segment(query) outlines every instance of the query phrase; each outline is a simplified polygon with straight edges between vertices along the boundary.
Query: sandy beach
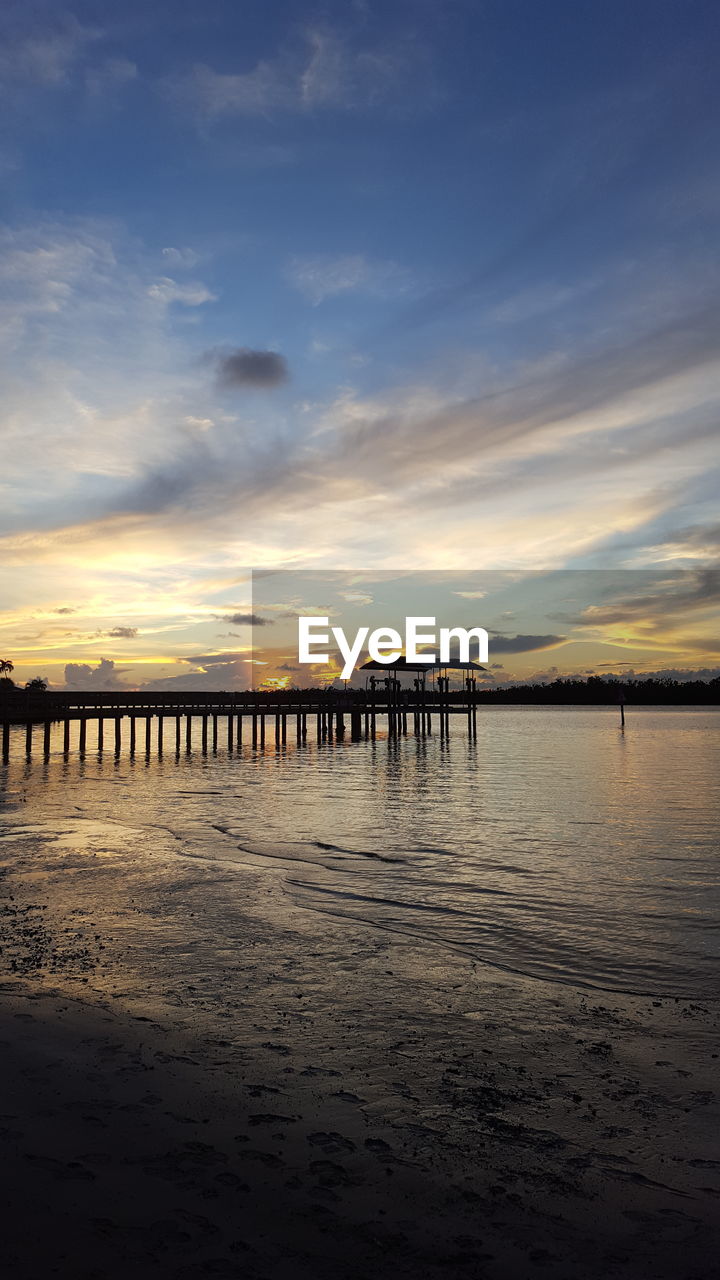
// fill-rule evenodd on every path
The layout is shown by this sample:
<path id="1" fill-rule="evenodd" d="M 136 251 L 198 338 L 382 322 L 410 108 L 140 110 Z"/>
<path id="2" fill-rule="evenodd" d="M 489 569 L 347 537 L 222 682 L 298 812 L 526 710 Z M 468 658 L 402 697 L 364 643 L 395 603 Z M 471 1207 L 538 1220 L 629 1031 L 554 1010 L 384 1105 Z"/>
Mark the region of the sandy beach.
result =
<path id="1" fill-rule="evenodd" d="M 621 997 L 507 975 L 446 949 L 284 905 L 279 881 L 248 871 L 241 875 L 246 941 L 220 994 L 207 995 L 202 980 L 170 990 L 141 989 L 143 954 L 123 948 L 107 924 L 60 910 L 43 878 L 4 876 L 0 906 L 2 961 L 2 1162 L 3 1250 L 8 1273 L 20 1278 L 144 1276 L 365 1277 L 660 1277 L 704 1280 L 720 1274 L 720 1177 L 717 1008 L 687 1000 Z"/>

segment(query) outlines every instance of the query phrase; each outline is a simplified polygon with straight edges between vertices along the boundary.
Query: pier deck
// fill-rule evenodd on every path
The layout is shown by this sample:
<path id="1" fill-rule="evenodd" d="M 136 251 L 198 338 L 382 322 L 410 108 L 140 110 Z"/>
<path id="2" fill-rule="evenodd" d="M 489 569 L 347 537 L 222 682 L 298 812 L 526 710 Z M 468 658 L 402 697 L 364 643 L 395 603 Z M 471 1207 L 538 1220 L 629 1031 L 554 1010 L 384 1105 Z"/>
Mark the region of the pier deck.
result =
<path id="1" fill-rule="evenodd" d="M 125 743 L 130 752 L 192 751 L 194 742 L 204 752 L 224 746 L 232 752 L 245 741 L 262 748 L 270 737 L 277 743 L 287 743 L 289 730 L 300 743 L 311 733 L 319 742 L 344 737 L 349 723 L 351 741 L 375 737 L 379 718 L 385 719 L 390 736 L 412 733 L 421 736 L 432 733 L 434 724 L 441 735 L 449 734 L 450 716 L 465 715 L 471 737 L 476 733 L 477 694 L 473 691 L 436 692 L 399 689 L 395 691 L 305 691 L 214 693 L 71 693 L 67 692 L 17 693 L 5 697 L 0 707 L 0 752 L 3 763 L 9 762 L 11 742 L 18 744 L 18 734 L 11 734 L 12 727 L 24 726 L 24 755 L 39 750 L 50 755 L 53 725 L 62 725 L 62 752 L 112 749 L 119 755 Z M 88 748 L 88 725 L 95 726 L 92 745 Z"/>

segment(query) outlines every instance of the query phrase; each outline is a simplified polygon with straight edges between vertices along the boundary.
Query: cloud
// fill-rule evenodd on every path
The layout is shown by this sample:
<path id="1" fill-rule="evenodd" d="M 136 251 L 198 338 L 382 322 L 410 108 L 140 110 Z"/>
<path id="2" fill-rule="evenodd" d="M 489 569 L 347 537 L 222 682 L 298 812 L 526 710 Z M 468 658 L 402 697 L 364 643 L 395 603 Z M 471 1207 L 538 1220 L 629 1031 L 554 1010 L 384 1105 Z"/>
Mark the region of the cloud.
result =
<path id="1" fill-rule="evenodd" d="M 218 383 L 222 388 L 229 389 L 243 388 L 254 389 L 269 389 L 282 385 L 289 377 L 285 358 L 277 352 L 266 350 L 254 350 L 246 348 L 239 348 L 225 354 L 219 354 L 216 359 L 216 371 Z"/>
<path id="2" fill-rule="evenodd" d="M 201 305 L 207 302 L 216 300 L 217 296 L 210 291 L 205 285 L 199 282 L 190 282 L 181 284 L 169 277 L 162 277 L 149 286 L 147 291 L 148 296 L 165 304 L 176 302 L 192 307 Z"/>
<path id="3" fill-rule="evenodd" d="M 490 631 L 489 636 L 489 659 L 499 653 L 515 654 L 552 648 L 565 642 L 566 637 L 557 635 L 530 635 L 500 636 Z M 459 643 L 456 638 L 452 638 L 450 648 L 451 657 L 456 660 L 459 656 Z M 475 650 L 474 641 L 471 645 L 471 658 Z M 499 668 L 500 664 L 495 663 L 489 664 L 493 668 Z M 429 652 L 432 646 L 428 646 L 425 651 Z"/>
<path id="4" fill-rule="evenodd" d="M 197 366 L 197 351 L 188 351 L 187 330 L 175 330 L 177 302 L 195 307 L 211 293 L 199 282 L 182 286 L 155 277 L 156 257 L 116 225 L 88 219 L 72 219 L 21 227 L 0 226 L 0 379 L 3 385 L 0 431 L 4 441 L 3 483 L 11 487 L 0 498 L 3 531 L 27 525 L 29 506 L 35 504 L 43 527 L 61 524 L 83 507 L 88 518 L 106 513 L 113 506 L 113 489 L 172 457 L 194 435 L 182 425 L 186 418 L 206 419 L 206 391 L 187 371 Z M 22 494 L 23 476 L 33 473 L 33 492 Z"/>
<path id="5" fill-rule="evenodd" d="M 286 74 L 279 63 L 259 62 L 250 72 L 231 74 L 218 72 L 206 64 L 196 64 L 188 74 L 168 81 L 167 87 L 173 97 L 185 101 L 193 107 L 204 120 L 213 119 L 227 115 L 267 115 L 282 111 L 291 110 L 299 105 L 300 97 L 296 79 L 291 72 Z"/>
<path id="6" fill-rule="evenodd" d="M 273 620 L 265 618 L 255 613 L 250 612 L 248 613 L 235 613 L 227 615 L 216 615 L 223 621 L 232 625 L 265 626 L 271 624 Z"/>
<path id="7" fill-rule="evenodd" d="M 646 590 L 638 594 L 627 595 L 616 591 L 615 597 L 610 603 L 589 605 L 574 621 L 576 625 L 596 627 L 617 624 L 639 623 L 647 630 L 661 628 L 671 620 L 678 619 L 684 621 L 688 614 L 715 610 L 720 604 L 720 570 L 712 567 L 694 570 L 676 571 L 664 578 L 659 574 L 653 574 Z"/>
<path id="8" fill-rule="evenodd" d="M 57 17 L 56 22 L 29 30 L 5 33 L 0 59 L 0 89 L 40 87 L 46 89 L 57 89 L 66 86 L 89 45 L 99 39 L 102 33 L 98 29 L 84 26 L 68 14 Z"/>
<path id="9" fill-rule="evenodd" d="M 206 417 L 202 418 L 192 415 L 187 415 L 183 420 L 187 426 L 199 432 L 204 433 L 212 429 L 215 424 L 213 419 Z"/>
<path id="10" fill-rule="evenodd" d="M 113 95 L 120 89 L 138 78 L 138 69 L 135 63 L 123 57 L 108 59 L 94 67 L 87 70 L 85 74 L 85 81 L 88 93 L 94 98 L 107 98 Z"/>
<path id="11" fill-rule="evenodd" d="M 565 642 L 566 637 L 561 635 L 531 635 L 501 636 L 490 633 L 489 644 L 489 649 L 492 654 L 503 653 L 512 654 L 552 648 Z"/>
<path id="12" fill-rule="evenodd" d="M 720 559 L 720 524 L 714 521 L 706 524 L 699 524 L 668 531 L 661 541 L 647 541 L 645 545 L 654 560 L 676 560 L 681 563 L 687 559 L 715 561 Z"/>
<path id="13" fill-rule="evenodd" d="M 140 685 L 142 690 L 162 692 L 187 691 L 244 691 L 251 687 L 248 665 L 237 661 L 233 661 L 214 667 L 209 671 L 153 679 Z"/>
<path id="14" fill-rule="evenodd" d="M 374 597 L 370 594 L 362 590 L 352 589 L 353 590 L 341 591 L 339 593 L 340 597 L 350 604 L 355 605 L 368 606 L 374 603 Z"/>
<path id="15" fill-rule="evenodd" d="M 188 248 L 178 248 L 169 246 L 162 249 L 162 255 L 173 269 L 191 269 L 199 262 L 199 254 Z"/>
<path id="16" fill-rule="evenodd" d="M 247 662 L 250 654 L 246 651 L 235 651 L 216 654 L 211 654 L 197 655 L 183 658 L 181 661 L 205 668 L 240 661 Z"/>
<path id="17" fill-rule="evenodd" d="M 187 672 L 176 676 L 156 678 L 143 684 L 142 688 L 151 691 L 193 690 L 198 691 L 244 690 L 251 687 L 249 653 L 236 651 L 217 654 L 206 654 L 177 659 L 184 664 L 200 667 L 200 671 Z"/>
<path id="18" fill-rule="evenodd" d="M 409 290 L 411 280 L 410 273 L 395 262 L 372 261 L 362 254 L 333 255 L 320 254 L 309 256 L 297 256 L 291 259 L 288 269 L 288 277 L 293 285 L 316 306 L 329 298 L 352 292 L 359 292 L 378 297 L 396 296 Z"/>
<path id="19" fill-rule="evenodd" d="M 103 690 L 126 689 L 130 688 L 120 677 L 126 672 L 115 667 L 114 660 L 101 658 L 97 667 L 92 668 L 89 664 L 81 663 L 68 663 L 65 667 L 65 683 L 67 688 L 77 690 Z"/>
<path id="20" fill-rule="evenodd" d="M 138 633 L 138 628 L 129 626 L 117 626 L 105 634 L 110 638 L 125 639 L 133 639 L 137 637 Z"/>
<path id="21" fill-rule="evenodd" d="M 199 560 L 210 549 L 244 563 L 336 563 L 340 551 L 350 564 L 398 564 L 441 568 L 480 544 L 492 564 L 548 565 L 606 543 L 610 534 L 640 537 L 645 526 L 677 507 L 687 477 L 709 481 L 720 384 L 708 355 L 717 319 L 709 308 L 674 313 L 668 305 L 664 328 L 630 336 L 603 326 L 590 351 L 584 339 L 556 351 L 552 342 L 541 358 L 490 367 L 479 349 L 469 353 L 461 391 L 430 366 L 413 381 L 368 393 L 350 390 L 295 415 L 292 432 L 270 397 L 241 423 L 197 375 L 198 351 L 189 346 L 167 293 L 150 298 L 158 258 L 103 223 L 74 222 L 0 234 L 0 278 L 10 302 L 0 312 L 10 351 L 3 374 L 3 523 L 12 542 L 3 544 L 3 562 L 117 555 L 122 545 L 145 564 Z M 238 353 L 214 351 L 213 363 Z M 23 480 L 30 468 L 34 477 L 31 491 Z M 319 513 L 309 526 L 307 508 Z M 130 600 L 127 616 L 139 616 Z"/>
<path id="22" fill-rule="evenodd" d="M 396 106 L 406 109 L 410 102 L 426 105 L 435 92 L 426 51 L 406 34 L 402 42 L 392 43 L 386 30 L 378 43 L 350 40 L 326 26 L 307 30 L 300 45 L 288 45 L 273 56 L 258 61 L 249 69 L 223 73 L 202 62 L 184 73 L 167 78 L 162 87 L 170 99 L 190 107 L 204 122 L 230 117 L 275 117 L 281 114 L 324 111 L 370 110 L 380 107 Z"/>

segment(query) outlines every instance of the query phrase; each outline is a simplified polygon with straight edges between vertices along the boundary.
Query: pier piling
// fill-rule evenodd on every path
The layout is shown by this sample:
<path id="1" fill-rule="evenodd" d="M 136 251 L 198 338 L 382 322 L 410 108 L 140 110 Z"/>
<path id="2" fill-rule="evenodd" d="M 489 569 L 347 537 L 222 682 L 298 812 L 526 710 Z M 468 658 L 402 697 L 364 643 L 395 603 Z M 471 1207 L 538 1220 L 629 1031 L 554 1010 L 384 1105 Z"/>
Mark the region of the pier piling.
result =
<path id="1" fill-rule="evenodd" d="M 436 689 L 402 690 L 388 680 L 385 690 L 335 690 L 204 694 L 88 693 L 45 692 L 42 698 L 19 696 L 9 710 L 3 704 L 0 714 L 2 761 L 8 763 L 12 750 L 22 751 L 23 739 L 27 757 L 40 752 L 40 740 L 32 741 L 37 727 L 45 757 L 51 752 L 53 725 L 57 724 L 65 757 L 72 747 L 84 756 L 87 750 L 89 721 L 93 747 L 100 755 L 111 746 L 106 735 L 113 735 L 116 755 L 124 748 L 122 722 L 128 718 L 130 758 L 135 757 L 138 722 L 144 721 L 144 748 L 146 756 L 164 754 L 166 719 L 174 720 L 174 748 L 178 758 L 183 744 L 188 755 L 192 752 L 193 720 L 198 719 L 203 754 L 221 749 L 231 755 L 242 746 L 243 718 L 248 717 L 253 748 L 265 748 L 267 734 L 273 735 L 276 747 L 287 747 L 289 728 L 292 744 L 298 747 L 307 740 L 308 716 L 314 717 L 314 734 L 319 744 L 375 740 L 380 725 L 393 742 L 411 732 L 417 739 L 431 734 L 435 724 L 443 740 L 449 736 L 451 716 L 464 718 L 469 739 L 477 739 L 478 702 L 474 686 L 450 693 L 447 680 L 440 678 Z M 77 740 L 70 725 L 78 723 Z M 157 717 L 157 735 L 152 729 Z M 625 717 L 621 706 L 621 727 Z"/>

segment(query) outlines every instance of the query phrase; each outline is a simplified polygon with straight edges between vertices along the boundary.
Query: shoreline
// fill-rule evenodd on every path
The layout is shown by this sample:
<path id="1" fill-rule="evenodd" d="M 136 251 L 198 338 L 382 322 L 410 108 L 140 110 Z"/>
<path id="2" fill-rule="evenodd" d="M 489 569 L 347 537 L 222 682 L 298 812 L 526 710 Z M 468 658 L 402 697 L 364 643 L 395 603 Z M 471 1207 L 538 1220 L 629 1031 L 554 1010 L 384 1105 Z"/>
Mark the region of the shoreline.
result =
<path id="1" fill-rule="evenodd" d="M 52 901 L 42 902 L 42 883 L 10 876 L 2 884 L 0 927 L 6 983 L 0 997 L 3 1048 L 2 1197 L 7 1222 L 6 1253 L 16 1277 L 126 1275 L 290 1277 L 331 1276 L 523 1277 L 531 1275 L 709 1280 L 720 1241 L 719 1101 L 715 1091 L 718 1009 L 709 1003 L 584 991 L 497 972 L 455 953 L 430 954 L 414 941 L 293 908 L 277 915 L 281 893 L 272 877 L 245 874 L 246 948 L 222 998 L 208 1000 L 202 989 L 141 992 L 143 954 L 136 955 L 136 982 L 122 982 L 127 961 L 109 933 L 62 942 Z"/>

